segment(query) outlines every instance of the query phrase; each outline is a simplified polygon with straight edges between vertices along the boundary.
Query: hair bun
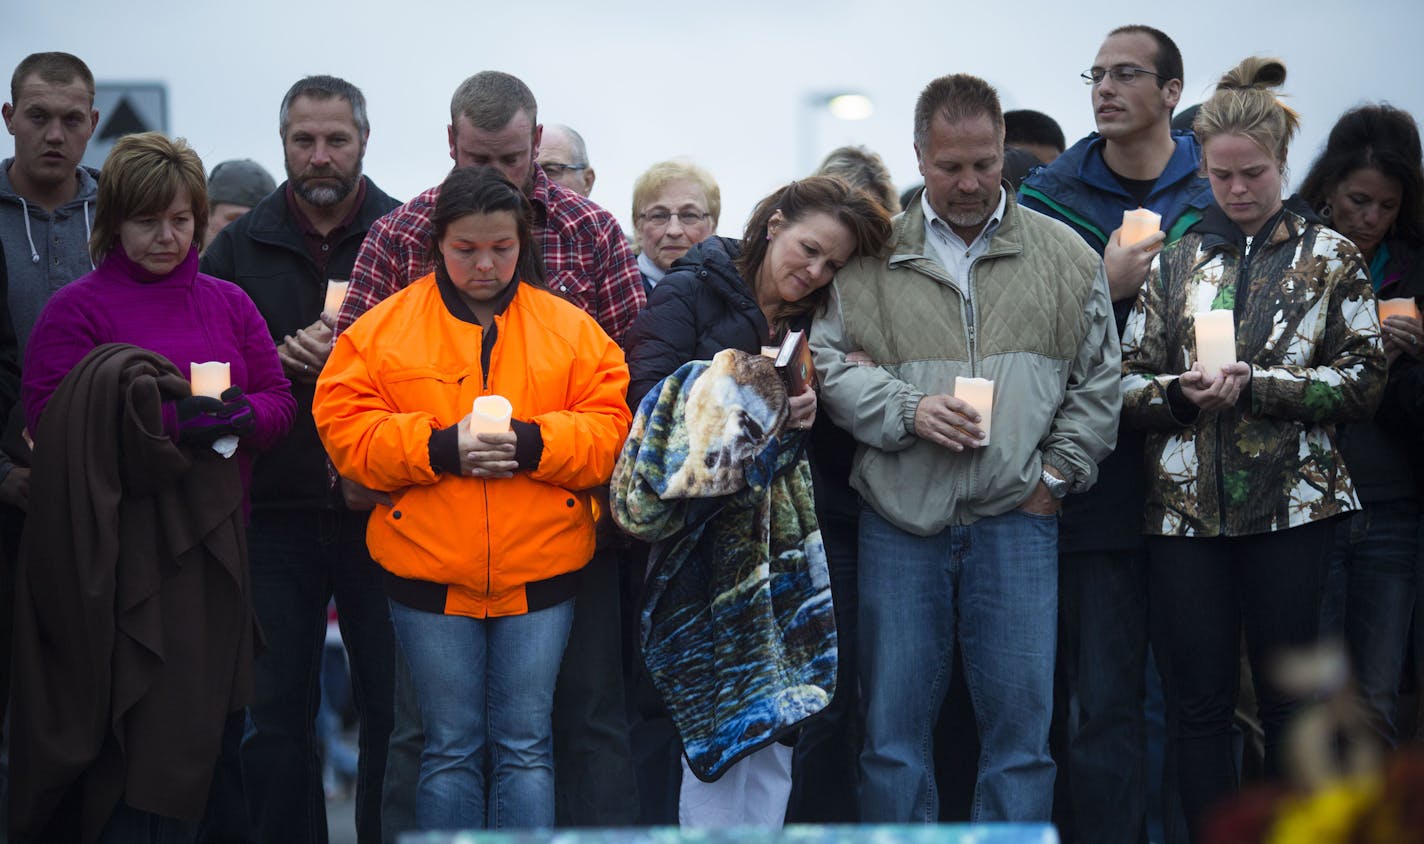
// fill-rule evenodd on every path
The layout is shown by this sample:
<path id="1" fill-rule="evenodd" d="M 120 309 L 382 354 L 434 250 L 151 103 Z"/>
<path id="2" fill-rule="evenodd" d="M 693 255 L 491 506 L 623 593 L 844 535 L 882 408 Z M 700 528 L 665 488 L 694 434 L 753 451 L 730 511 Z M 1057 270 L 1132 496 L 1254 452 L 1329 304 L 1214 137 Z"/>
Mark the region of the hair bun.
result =
<path id="1" fill-rule="evenodd" d="M 1284 84 L 1286 77 L 1286 67 L 1281 59 L 1255 56 L 1245 59 L 1223 76 L 1216 86 L 1217 90 L 1233 90 L 1256 89 L 1263 90 L 1278 88 Z"/>

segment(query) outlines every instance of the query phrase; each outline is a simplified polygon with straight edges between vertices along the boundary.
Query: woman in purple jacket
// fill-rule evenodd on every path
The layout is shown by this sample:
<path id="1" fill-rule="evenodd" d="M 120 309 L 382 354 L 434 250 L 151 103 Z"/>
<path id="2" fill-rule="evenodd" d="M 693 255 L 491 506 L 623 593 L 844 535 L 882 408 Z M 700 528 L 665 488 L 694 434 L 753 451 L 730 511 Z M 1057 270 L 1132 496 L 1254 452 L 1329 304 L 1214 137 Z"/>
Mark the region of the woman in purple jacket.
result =
<path id="1" fill-rule="evenodd" d="M 94 348 L 105 343 L 127 343 L 161 354 L 187 376 L 191 362 L 229 361 L 232 387 L 219 399 L 192 396 L 164 409 L 170 431 L 181 442 L 205 447 L 230 434 L 238 437 L 237 457 L 246 489 L 253 453 L 274 445 L 290 428 L 296 406 L 264 320 L 248 296 L 237 285 L 198 273 L 199 256 L 195 234 L 205 229 L 209 208 L 202 160 L 182 139 L 171 140 L 156 132 L 120 138 L 106 161 L 99 180 L 97 208 L 89 247 L 97 269 L 58 290 L 42 310 L 24 352 L 22 395 L 28 432 L 34 435 L 47 401 L 71 369 Z"/>
<path id="2" fill-rule="evenodd" d="M 195 841 L 224 730 L 250 698 L 254 626 L 242 530 L 252 456 L 287 434 L 296 408 L 271 336 L 255 305 L 237 285 L 199 273 L 195 233 L 204 231 L 209 209 L 203 164 L 186 142 L 147 132 L 118 140 L 101 171 L 90 250 L 97 269 L 54 293 L 28 337 L 21 388 L 27 428 L 36 441 L 31 510 L 18 568 L 15 689 L 92 690 L 95 699 L 76 710 L 28 693 L 13 710 L 26 735 L 17 735 L 19 800 L 12 800 L 11 840 Z M 227 361 L 231 385 L 218 397 L 194 396 L 186 383 L 191 362 Z M 104 674 L 99 687 L 53 679 L 75 665 Z M 121 371 L 103 362 L 136 355 L 144 359 Z M 80 612 L 97 594 L 100 599 L 88 617 Z"/>

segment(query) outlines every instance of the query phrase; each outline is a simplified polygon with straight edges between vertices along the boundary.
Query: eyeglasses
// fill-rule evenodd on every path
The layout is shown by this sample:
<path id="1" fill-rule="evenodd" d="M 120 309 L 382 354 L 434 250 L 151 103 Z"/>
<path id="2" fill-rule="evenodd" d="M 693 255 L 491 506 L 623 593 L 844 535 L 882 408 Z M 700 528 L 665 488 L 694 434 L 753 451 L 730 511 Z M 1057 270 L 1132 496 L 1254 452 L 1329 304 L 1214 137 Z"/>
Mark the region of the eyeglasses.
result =
<path id="1" fill-rule="evenodd" d="M 539 165 L 550 178 L 557 178 L 570 171 L 576 172 L 586 170 L 589 165 L 578 165 L 550 162 Z"/>
<path id="2" fill-rule="evenodd" d="M 1144 68 L 1128 65 L 1122 65 L 1108 68 L 1093 67 L 1079 75 L 1084 83 L 1090 85 L 1096 85 L 1101 83 L 1105 77 L 1110 76 L 1114 82 L 1127 85 L 1133 84 L 1139 75 L 1148 75 L 1164 81 L 1166 77 Z"/>
<path id="3" fill-rule="evenodd" d="M 664 209 L 657 209 L 639 215 L 640 219 L 658 227 L 667 226 L 674 217 L 685 227 L 695 226 L 710 217 L 710 213 L 685 210 L 674 213 Z"/>

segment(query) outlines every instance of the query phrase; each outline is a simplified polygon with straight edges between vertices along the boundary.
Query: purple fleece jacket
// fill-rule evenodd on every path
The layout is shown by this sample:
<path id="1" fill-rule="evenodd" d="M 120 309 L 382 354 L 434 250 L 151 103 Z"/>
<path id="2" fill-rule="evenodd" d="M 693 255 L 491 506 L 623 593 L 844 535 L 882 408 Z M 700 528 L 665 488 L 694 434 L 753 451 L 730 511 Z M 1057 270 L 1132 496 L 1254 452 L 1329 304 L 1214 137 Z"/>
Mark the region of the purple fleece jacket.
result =
<path id="1" fill-rule="evenodd" d="M 264 320 L 250 298 L 236 285 L 198 272 L 199 259 L 196 247 L 171 274 L 159 278 L 133 263 L 117 245 L 96 270 L 57 290 L 42 310 L 26 346 L 21 393 L 28 430 L 34 432 L 48 400 L 74 365 L 96 346 L 112 342 L 127 343 L 162 354 L 187 377 L 190 362 L 229 361 L 232 385 L 240 386 L 251 403 L 255 420 L 255 432 L 241 440 L 238 452 L 245 489 L 249 479 L 253 454 L 273 445 L 290 429 L 296 406 Z"/>

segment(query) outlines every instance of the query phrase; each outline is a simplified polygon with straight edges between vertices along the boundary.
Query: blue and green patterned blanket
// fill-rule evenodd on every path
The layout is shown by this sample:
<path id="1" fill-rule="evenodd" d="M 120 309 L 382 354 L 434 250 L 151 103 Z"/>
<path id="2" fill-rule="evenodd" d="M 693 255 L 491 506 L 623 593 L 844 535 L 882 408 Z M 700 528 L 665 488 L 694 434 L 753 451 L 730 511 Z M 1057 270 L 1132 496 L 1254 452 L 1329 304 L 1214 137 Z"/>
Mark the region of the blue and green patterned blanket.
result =
<path id="1" fill-rule="evenodd" d="M 652 389 L 639 408 L 611 481 L 612 516 L 627 532 L 653 544 L 640 618 L 640 637 L 645 665 L 680 733 L 690 769 L 704 781 L 716 780 L 739 758 L 785 736 L 828 704 L 836 686 L 837 644 L 826 560 L 814 511 L 810 470 L 801 448 L 802 432 L 782 431 L 787 415 L 786 392 L 769 359 L 726 349 L 709 362 L 689 362 Z"/>

